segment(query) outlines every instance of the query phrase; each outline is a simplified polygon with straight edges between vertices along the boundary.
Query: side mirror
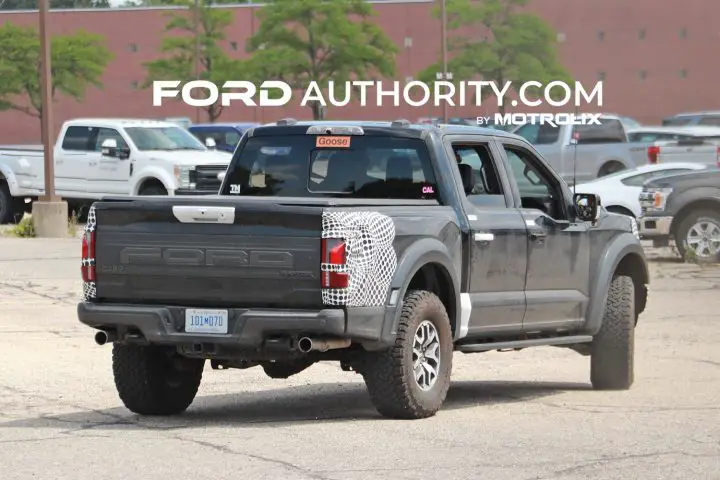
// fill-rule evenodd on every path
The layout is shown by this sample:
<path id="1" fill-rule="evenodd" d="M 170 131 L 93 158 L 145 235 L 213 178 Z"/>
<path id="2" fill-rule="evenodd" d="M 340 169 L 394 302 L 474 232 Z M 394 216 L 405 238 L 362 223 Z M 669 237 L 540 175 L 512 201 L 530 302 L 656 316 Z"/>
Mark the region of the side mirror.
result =
<path id="1" fill-rule="evenodd" d="M 596 222 L 598 218 L 600 207 L 600 197 L 595 194 L 580 193 L 574 194 L 573 198 L 576 209 L 577 218 L 582 221 L 589 222 Z"/>
<path id="2" fill-rule="evenodd" d="M 216 147 L 216 143 L 214 139 L 209 137 L 205 140 L 205 144 L 207 148 L 211 149 L 215 149 Z"/>
<path id="3" fill-rule="evenodd" d="M 474 172 L 471 166 L 467 164 L 460 164 L 458 165 L 462 180 L 463 184 L 463 188 L 466 195 L 470 194 L 473 190 L 475 186 L 476 181 Z"/>
<path id="4" fill-rule="evenodd" d="M 101 152 L 103 156 L 114 157 L 118 157 L 118 152 L 117 139 L 108 139 L 104 140 L 101 146 Z"/>

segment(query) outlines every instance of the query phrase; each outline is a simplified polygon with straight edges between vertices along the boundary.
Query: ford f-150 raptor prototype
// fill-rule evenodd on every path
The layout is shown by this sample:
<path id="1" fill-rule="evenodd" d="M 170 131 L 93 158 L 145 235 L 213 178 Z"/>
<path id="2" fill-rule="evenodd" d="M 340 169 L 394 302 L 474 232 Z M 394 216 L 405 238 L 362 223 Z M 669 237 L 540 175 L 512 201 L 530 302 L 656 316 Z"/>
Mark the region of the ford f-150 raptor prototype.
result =
<path id="1" fill-rule="evenodd" d="M 572 194 L 565 183 L 525 139 L 505 132 L 469 126 L 412 125 L 407 122 L 297 122 L 290 119 L 249 130 L 238 145 L 217 197 L 120 197 L 103 199 L 92 206 L 83 240 L 84 299 L 78 306 L 79 321 L 96 329 L 96 343 L 113 343 L 113 373 L 120 398 L 129 410 L 144 415 L 169 415 L 184 412 L 195 398 L 207 359 L 215 369 L 261 366 L 271 378 L 287 378 L 320 361 L 338 361 L 343 369 L 362 374 L 373 403 L 382 415 L 397 418 L 431 417 L 441 408 L 449 388 L 453 354 L 561 345 L 591 357 L 590 382 L 598 389 L 629 389 L 633 381 L 634 330 L 647 299 L 648 270 L 634 219 L 604 211 L 594 194 Z"/>

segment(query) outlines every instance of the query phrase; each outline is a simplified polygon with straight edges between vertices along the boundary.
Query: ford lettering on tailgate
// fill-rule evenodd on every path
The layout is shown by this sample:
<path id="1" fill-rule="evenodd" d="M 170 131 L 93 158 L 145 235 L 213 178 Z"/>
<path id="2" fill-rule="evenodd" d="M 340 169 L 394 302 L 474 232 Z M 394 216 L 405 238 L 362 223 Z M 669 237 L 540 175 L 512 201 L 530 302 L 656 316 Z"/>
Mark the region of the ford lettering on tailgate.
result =
<path id="1" fill-rule="evenodd" d="M 259 267 L 294 268 L 294 258 L 291 252 L 260 250 L 222 249 L 182 248 L 142 247 L 126 247 L 121 250 L 119 256 L 119 264 L 124 265 L 135 265 L 140 266 L 151 265 L 232 267 Z"/>

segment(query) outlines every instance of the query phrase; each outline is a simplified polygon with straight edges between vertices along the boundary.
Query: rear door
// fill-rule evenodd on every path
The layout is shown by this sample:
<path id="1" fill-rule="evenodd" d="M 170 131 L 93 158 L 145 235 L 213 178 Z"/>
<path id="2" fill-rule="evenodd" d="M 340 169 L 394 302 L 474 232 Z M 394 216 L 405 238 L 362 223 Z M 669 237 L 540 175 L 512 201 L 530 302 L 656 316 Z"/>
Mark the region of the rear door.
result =
<path id="1" fill-rule="evenodd" d="M 88 179 L 91 168 L 95 166 L 92 156 L 94 149 L 94 140 L 97 134 L 97 127 L 74 125 L 67 128 L 57 149 L 54 156 L 55 166 L 55 186 L 58 193 L 67 198 L 73 198 L 74 196 L 85 197 L 88 191 Z"/>
<path id="2" fill-rule="evenodd" d="M 491 139 L 480 136 L 447 136 L 446 147 L 451 158 L 458 160 L 458 169 L 473 169 L 475 184 L 472 190 L 466 192 L 464 205 L 471 231 L 469 236 L 468 291 L 472 308 L 466 331 L 459 331 L 460 336 L 472 337 L 487 334 L 521 331 L 525 311 L 525 281 L 527 262 L 527 239 L 525 222 L 518 210 L 510 207 L 512 200 L 509 184 L 500 180 L 507 178 L 500 163 L 496 161 L 497 152 L 493 150 Z"/>

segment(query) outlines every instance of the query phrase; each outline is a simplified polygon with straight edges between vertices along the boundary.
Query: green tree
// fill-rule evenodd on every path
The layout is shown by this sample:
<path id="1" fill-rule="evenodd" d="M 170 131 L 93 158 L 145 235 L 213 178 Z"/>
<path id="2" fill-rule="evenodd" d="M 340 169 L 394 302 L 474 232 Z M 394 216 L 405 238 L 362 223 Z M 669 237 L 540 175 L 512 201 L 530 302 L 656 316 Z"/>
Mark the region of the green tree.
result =
<path id="1" fill-rule="evenodd" d="M 363 0 L 273 0 L 257 12 L 261 22 L 258 31 L 248 42 L 248 50 L 254 53 L 250 61 L 252 65 L 251 70 L 264 78 L 277 78 L 290 83 L 294 89 L 305 90 L 312 81 L 323 87 L 327 81 L 344 82 L 354 78 L 364 80 L 371 76 L 390 77 L 394 75 L 397 48 L 379 27 L 370 21 L 374 14 L 372 6 Z M 314 119 L 320 119 L 324 116 L 319 102 L 311 102 Z"/>
<path id="2" fill-rule="evenodd" d="M 50 8 L 55 9 L 91 8 L 106 8 L 110 7 L 108 0 L 50 0 Z M 31 10 L 39 8 L 39 0 L 0 0 L 0 10 Z"/>
<path id="3" fill-rule="evenodd" d="M 165 57 L 145 64 L 148 74 L 144 88 L 150 87 L 153 81 L 160 80 L 195 79 L 196 37 L 193 0 L 175 0 L 172 4 L 188 6 L 188 11 L 170 12 L 165 31 L 171 34 L 163 39 L 161 50 Z M 233 11 L 210 8 L 212 0 L 200 0 L 198 12 L 199 18 L 197 36 L 199 36 L 200 50 L 199 60 L 200 66 L 200 80 L 207 80 L 219 85 L 229 80 L 236 80 L 247 75 L 243 70 L 248 63 L 230 58 L 220 45 L 226 38 L 225 31 L 233 22 Z M 219 101 L 205 108 L 209 121 L 214 122 L 220 117 L 224 108 Z"/>
<path id="4" fill-rule="evenodd" d="M 557 52 L 557 34 L 541 19 L 534 14 L 517 11 L 528 4 L 528 0 L 447 0 L 448 30 L 469 29 L 473 32 L 470 39 L 466 34 L 449 35 L 449 50 L 452 56 L 448 63 L 448 71 L 453 74 L 453 82 L 473 80 L 480 76 L 483 80 L 495 82 L 501 89 L 507 81 L 519 84 L 530 81 L 537 81 L 543 85 L 556 80 L 571 83 L 573 79 L 560 62 Z M 442 63 L 436 62 L 418 75 L 419 80 L 430 82 L 436 78 L 436 73 L 442 71 Z M 537 95 L 541 89 L 526 89 L 527 96 Z M 493 95 L 493 91 L 485 88 L 483 96 Z M 505 105 L 499 107 L 501 114 L 505 111 Z"/>
<path id="5" fill-rule="evenodd" d="M 0 110 L 15 110 L 38 118 L 42 118 L 42 108 L 40 78 L 41 59 L 39 35 L 35 28 L 18 26 L 8 22 L 0 28 L 0 76 L 3 80 L 0 84 Z M 52 98 L 61 93 L 81 102 L 89 85 L 102 89 L 101 78 L 109 62 L 112 58 L 112 54 L 104 44 L 102 36 L 80 30 L 73 34 L 53 36 L 51 40 Z"/>

